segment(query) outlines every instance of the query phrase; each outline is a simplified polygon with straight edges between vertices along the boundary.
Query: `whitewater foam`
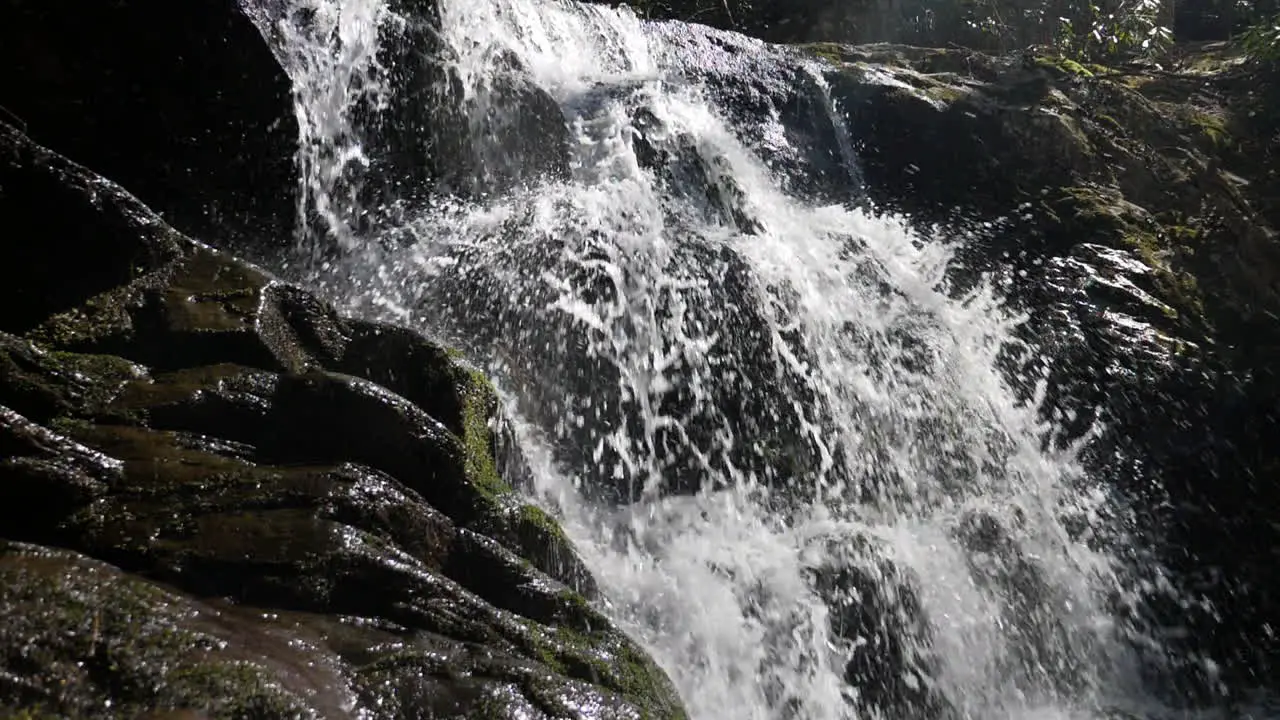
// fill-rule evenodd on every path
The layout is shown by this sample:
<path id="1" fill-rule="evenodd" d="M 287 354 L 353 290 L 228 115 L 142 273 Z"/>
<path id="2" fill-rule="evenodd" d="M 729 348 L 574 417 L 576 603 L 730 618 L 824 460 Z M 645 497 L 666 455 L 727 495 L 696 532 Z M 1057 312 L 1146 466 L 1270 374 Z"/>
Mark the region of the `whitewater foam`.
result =
<path id="1" fill-rule="evenodd" d="M 668 670 L 695 719 L 863 718 L 895 707 L 877 694 L 938 698 L 963 718 L 1096 717 L 1139 692 L 1125 634 L 1107 603 L 1127 590 L 1118 567 L 1125 538 L 1106 492 L 1090 483 L 1076 459 L 1077 445 L 1058 450 L 1032 399 L 1022 403 L 996 368 L 1016 324 L 987 285 L 953 298 L 946 281 L 949 247 L 898 221 L 798 193 L 808 156 L 798 148 L 795 122 L 774 99 L 794 77 L 807 77 L 818 89 L 818 137 L 830 137 L 852 194 L 858 185 L 851 138 L 817 66 L 759 42 L 677 23 L 645 23 L 631 11 L 557 0 L 440 0 L 441 37 L 476 132 L 503 74 L 522 74 L 558 103 L 569 131 L 570 171 L 479 200 L 437 200 L 402 227 L 416 242 L 338 269 L 350 306 L 447 337 L 498 379 L 535 484 L 529 492 L 557 512 L 599 581 L 607 610 Z M 360 157 L 349 109 L 378 96 L 375 35 L 395 19 L 375 0 L 298 0 L 310 20 L 280 26 L 304 124 L 301 159 L 309 204 L 348 238 L 355 197 L 341 178 Z M 897 659 L 869 670 L 855 660 L 886 641 Z M 848 619 L 873 606 L 878 614 L 862 627 Z M 718 76 L 699 75 L 691 63 L 722 68 Z"/>

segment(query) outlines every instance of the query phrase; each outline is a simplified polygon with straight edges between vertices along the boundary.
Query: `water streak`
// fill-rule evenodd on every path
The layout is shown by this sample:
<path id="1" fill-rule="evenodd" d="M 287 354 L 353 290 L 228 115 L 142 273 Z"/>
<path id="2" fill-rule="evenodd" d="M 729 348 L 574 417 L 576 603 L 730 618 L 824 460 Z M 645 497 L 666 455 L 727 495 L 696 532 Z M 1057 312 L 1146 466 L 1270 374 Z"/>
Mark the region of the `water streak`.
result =
<path id="1" fill-rule="evenodd" d="M 398 20 L 382 0 L 362 0 L 358 2 L 336 2 L 332 0 L 259 0 L 244 4 L 268 39 L 293 82 L 295 114 L 299 128 L 298 163 L 298 246 L 315 261 L 326 243 L 336 243 L 349 249 L 356 246 L 357 217 L 362 211 L 360 192 L 363 171 L 368 167 L 358 117 L 386 108 L 388 93 L 378 55 L 385 34 Z"/>

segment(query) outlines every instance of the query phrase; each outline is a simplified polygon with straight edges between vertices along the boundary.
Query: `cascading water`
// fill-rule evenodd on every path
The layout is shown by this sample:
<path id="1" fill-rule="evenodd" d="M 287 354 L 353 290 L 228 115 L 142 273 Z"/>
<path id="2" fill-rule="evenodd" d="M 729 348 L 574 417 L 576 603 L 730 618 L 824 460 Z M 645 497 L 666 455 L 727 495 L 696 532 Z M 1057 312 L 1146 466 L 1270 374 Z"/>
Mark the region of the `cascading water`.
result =
<path id="1" fill-rule="evenodd" d="M 300 133 L 298 156 L 300 233 L 319 231 L 342 242 L 352 237 L 353 216 L 360 206 L 357 190 L 361 170 L 367 165 L 354 117 L 358 102 L 369 102 L 376 108 L 385 106 L 385 90 L 378 82 L 379 29 L 392 18 L 382 2 L 330 2 L 326 0 L 266 0 L 260 4 L 246 4 L 272 43 L 294 82 L 295 111 Z"/>
<path id="2" fill-rule="evenodd" d="M 733 35 L 676 23 L 642 22 L 630 11 L 557 0 L 440 0 L 428 61 L 439 65 L 467 143 L 452 144 L 476 180 L 464 194 L 437 194 L 347 261 L 315 268 L 311 279 L 362 312 L 385 316 L 446 338 L 492 372 L 505 390 L 516 438 L 530 470 L 529 492 L 558 512 L 600 583 L 606 610 L 649 649 L 676 682 L 693 717 L 701 719 L 903 717 L 1096 717 L 1142 699 L 1128 620 L 1116 614 L 1127 591 L 1125 523 L 1104 490 L 1090 484 L 1070 447 L 1058 451 L 1032 403 L 1019 402 L 996 366 L 1014 325 L 988 288 L 951 298 L 945 279 L 947 249 L 896 220 L 875 217 L 856 207 L 857 166 L 820 69 L 794 54 Z M 328 232 L 355 248 L 361 205 L 350 168 L 365 163 L 357 117 L 388 102 L 378 44 L 407 26 L 379 0 L 283 0 L 257 9 L 297 85 L 305 211 L 325 217 Z M 513 175 L 494 123 L 526 128 L 524 114 L 553 112 L 533 124 L 561 134 L 523 137 L 526 144 L 558 148 L 565 162 Z"/>

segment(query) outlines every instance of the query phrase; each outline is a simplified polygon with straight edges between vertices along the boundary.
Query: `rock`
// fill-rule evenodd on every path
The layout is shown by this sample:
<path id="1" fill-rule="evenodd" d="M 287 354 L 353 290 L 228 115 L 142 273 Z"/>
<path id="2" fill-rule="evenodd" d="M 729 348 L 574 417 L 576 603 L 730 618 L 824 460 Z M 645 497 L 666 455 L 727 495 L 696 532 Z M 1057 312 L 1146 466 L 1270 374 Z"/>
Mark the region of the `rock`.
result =
<path id="1" fill-rule="evenodd" d="M 829 608 L 832 635 L 847 644 L 849 657 L 844 668 L 844 680 L 857 691 L 852 699 L 860 714 L 908 716 L 926 718 L 953 717 L 955 709 L 934 688 L 937 661 L 932 655 L 930 626 L 917 598 L 920 579 L 896 566 L 878 540 L 868 536 L 832 534 L 812 541 L 819 561 L 803 568 L 814 592 Z"/>
<path id="2" fill-rule="evenodd" d="M 430 311 L 483 352 L 497 348 L 506 386 L 519 401 L 521 416 L 541 425 L 553 439 L 557 462 L 593 502 L 610 505 L 631 503 L 647 494 L 692 495 L 709 488 L 708 479 L 742 473 L 787 494 L 812 498 L 821 453 L 798 416 L 788 411 L 792 403 L 814 402 L 814 415 L 823 411 L 797 369 L 779 371 L 773 360 L 767 310 L 754 302 L 751 270 L 745 259 L 728 248 L 690 244 L 677 247 L 662 266 L 627 268 L 611 278 L 607 264 L 581 263 L 574 258 L 608 258 L 608 246 L 594 230 L 581 231 L 566 222 L 553 234 L 516 216 L 503 230 L 512 240 L 478 260 L 475 247 L 459 247 L 457 264 L 468 271 L 443 274 L 415 289 L 414 303 Z M 611 303 L 628 283 L 656 283 L 643 273 L 666 273 L 665 278 L 716 289 L 704 293 L 664 297 L 656 309 L 663 322 L 671 322 L 667 352 L 673 366 L 724 374 L 716 383 L 681 382 L 641 397 L 626 358 L 619 362 L 607 335 L 569 313 L 547 313 L 561 298 L 562 289 L 548 283 L 509 284 L 509 278 L 518 273 L 538 278 L 535 268 L 566 279 L 573 292 L 611 313 Z M 701 352 L 678 343 L 679 333 L 723 324 L 744 330 L 725 335 Z M 640 425 L 642 401 L 666 417 L 681 417 L 680 427 L 660 427 L 649 437 Z M 808 357 L 798 342 L 792 349 L 798 359 Z M 636 463 L 633 458 L 651 456 L 654 462 Z M 721 303 L 725 297 L 744 299 L 735 303 Z"/>
<path id="3" fill-rule="evenodd" d="M 0 655 L 0 710 L 84 718 L 187 711 L 210 717 L 353 717 L 374 708 L 385 717 L 684 717 L 676 693 L 662 671 L 589 604 L 594 585 L 571 543 L 552 519 L 520 498 L 498 473 L 494 459 L 496 400 L 488 383 L 441 348 L 406 330 L 345 318 L 312 295 L 176 233 L 118 187 L 0 125 L 0 224 L 30 242 L 5 244 L 0 253 L 6 277 L 0 326 L 0 598 L 10 652 Z"/>
<path id="4" fill-rule="evenodd" d="M 493 71 L 475 74 L 485 80 L 468 89 L 455 66 L 457 52 L 441 34 L 439 11 L 434 0 L 396 0 L 365 8 L 370 14 L 356 39 L 337 29 L 338 15 L 318 13 L 310 5 L 262 0 L 248 0 L 245 6 L 292 78 L 304 132 L 295 137 L 304 196 L 305 239 L 316 262 L 338 257 L 359 241 L 391 228 L 400 229 L 420 206 L 445 193 L 475 198 L 569 174 L 569 128 L 556 100 L 534 83 L 526 69 L 512 56 L 492 58 Z M 343 43 L 366 45 L 377 52 L 348 58 Z M 279 261 L 272 254 L 250 246 L 251 254 Z M 328 78 L 341 76 L 335 85 Z"/>
<path id="5" fill-rule="evenodd" d="M 298 131 L 293 111 L 290 81 L 237 0 L 200 0 L 178 4 L 157 0 L 13 0 L 0 9 L 0 64 L 9 69 L 0 80 L 0 107 L 20 120 L 34 139 L 78 158 L 125 185 L 174 226 L 221 244 L 246 237 L 250 243 L 271 245 L 289 243 L 296 210 L 294 156 Z"/>
<path id="6" fill-rule="evenodd" d="M 0 606 L 7 619 L 0 632 L 8 652 L 2 661 L 7 673 L 0 683 L 0 710 L 10 717 L 102 717 L 137 716 L 149 710 L 198 713 L 198 717 L 297 717 L 312 708 L 341 717 L 350 701 L 341 694 L 335 657 L 319 663 L 269 631 L 271 623 L 259 618 L 263 639 L 253 637 L 254 622 L 239 623 L 214 608 L 74 552 L 0 541 Z M 290 688 L 275 680 L 265 665 L 270 662 L 301 669 L 311 668 L 290 678 Z"/>
<path id="7" fill-rule="evenodd" d="M 566 178 L 569 172 L 569 129 L 557 101 L 536 85 L 514 56 L 494 58 L 495 71 L 469 95 L 456 71 L 449 64 L 451 52 L 439 35 L 440 20 L 435 3 L 427 0 L 402 0 L 390 4 L 399 22 L 387 23 L 382 32 L 378 62 L 387 69 L 387 107 L 363 110 L 364 144 L 372 159 L 367 177 L 377 198 L 366 198 L 365 206 L 421 201 L 433 191 L 471 195 L 500 192 L 547 177 Z M 395 185 L 385 185 L 387 178 L 395 178 Z"/>
<path id="8" fill-rule="evenodd" d="M 1272 484 L 1261 480 L 1280 466 L 1274 445 L 1261 439 L 1280 430 L 1280 418 L 1263 398 L 1275 397 L 1280 264 L 1280 183 L 1267 161 L 1280 149 L 1271 121 L 1280 116 L 1280 91 L 1273 74 L 1234 60 L 1231 48 L 1210 48 L 1187 57 L 1171 72 L 1083 65 L 1031 55 L 997 60 L 974 52 L 881 45 L 860 47 L 820 45 L 808 49 L 832 64 L 827 76 L 857 146 L 871 198 L 877 206 L 908 214 L 921 224 L 957 228 L 962 241 L 951 282 L 961 291 L 984 276 L 993 279 L 1028 318 L 1019 330 L 1037 352 L 1009 355 L 1010 371 L 1028 399 L 1042 375 L 1049 380 L 1044 412 L 1060 419 L 1061 443 L 1075 441 L 1100 422 L 1105 430 L 1084 452 L 1091 473 L 1130 499 L 1140 533 L 1179 580 L 1179 601 L 1150 597 L 1157 626 L 1174 626 L 1187 638 L 1166 648 L 1171 657 L 1205 652 L 1222 664 L 1224 678 L 1251 684 L 1258 672 L 1274 673 L 1276 646 L 1264 629 L 1280 621 L 1269 598 L 1278 582 L 1269 550 L 1280 538 L 1270 510 L 1280 499 Z M 1204 576 L 1205 568 L 1229 568 L 1230 584 Z M 1216 608 L 1214 614 L 1187 608 L 1187 600 Z"/>
<path id="9" fill-rule="evenodd" d="M 844 156 L 836 116 L 828 92 L 819 85 L 820 76 L 798 61 L 796 50 L 782 46 L 771 46 L 737 34 L 712 30 L 698 25 L 666 24 L 652 28 L 661 36 L 670 61 L 681 67 L 686 78 L 699 84 L 727 117 L 729 127 L 769 168 L 788 181 L 787 191 L 821 202 L 840 202 L 855 192 L 859 179 L 851 167 L 852 159 Z M 732 175 L 711 166 L 709 175 L 717 182 L 734 181 Z M 637 118 L 636 126 L 648 132 L 649 119 Z M 715 164 L 720 158 L 698 158 L 702 163 Z M 780 124 L 783 137 L 776 136 Z M 760 218 L 748 218 L 758 224 Z"/>

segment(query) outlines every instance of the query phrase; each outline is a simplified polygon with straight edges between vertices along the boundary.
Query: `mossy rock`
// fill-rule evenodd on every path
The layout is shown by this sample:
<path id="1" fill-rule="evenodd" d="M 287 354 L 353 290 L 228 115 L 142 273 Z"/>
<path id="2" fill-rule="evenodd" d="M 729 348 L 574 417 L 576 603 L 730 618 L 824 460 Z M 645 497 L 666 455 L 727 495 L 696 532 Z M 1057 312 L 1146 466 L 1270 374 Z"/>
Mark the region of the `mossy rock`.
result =
<path id="1" fill-rule="evenodd" d="M 305 714 L 309 705 L 299 692 L 286 689 L 264 664 L 243 658 L 217 631 L 210 609 L 185 597 L 75 553 L 0 541 L 0 610 L 6 619 L 0 632 L 6 652 L 0 655 L 0 707 L 31 717 L 104 718 L 141 715 L 145 711 L 196 711 L 207 717 L 246 718 L 293 718 Z"/>
<path id="2" fill-rule="evenodd" d="M 110 239 L 92 267 L 77 268 L 48 299 L 0 322 L 0 543 L 0 600 L 8 629 L 23 631 L 0 674 L 0 709 L 80 718 L 192 711 L 211 717 L 346 716 L 376 707 L 379 716 L 509 716 L 527 708 L 574 718 L 682 717 L 679 700 L 664 673 L 583 598 L 595 588 L 572 544 L 552 518 L 523 499 L 504 479 L 493 457 L 499 403 L 491 384 L 446 349 L 402 328 L 347 318 L 302 289 L 279 282 L 261 270 L 177 235 L 120 189 L 25 139 L 11 128 L 0 128 L 0 218 L 46 241 L 27 204 L 50 192 L 61 205 L 60 224 L 39 257 L 79 257 L 104 222 Z M 6 244 L 0 263 L 13 276 L 6 300 L 35 297 L 49 277 L 38 272 L 22 283 L 28 251 Z M 421 669 L 416 681 L 393 668 Z"/>

